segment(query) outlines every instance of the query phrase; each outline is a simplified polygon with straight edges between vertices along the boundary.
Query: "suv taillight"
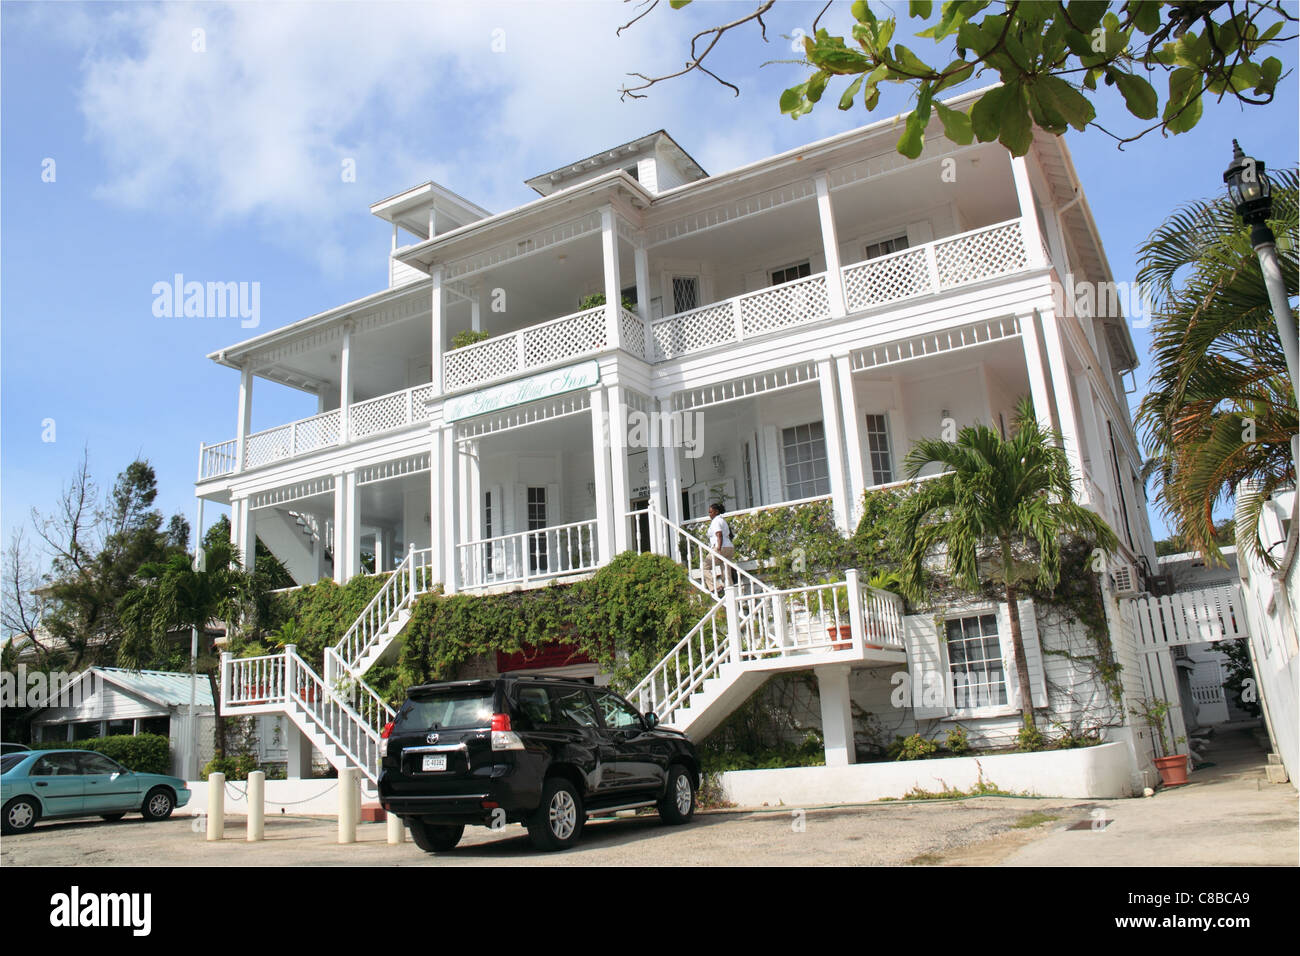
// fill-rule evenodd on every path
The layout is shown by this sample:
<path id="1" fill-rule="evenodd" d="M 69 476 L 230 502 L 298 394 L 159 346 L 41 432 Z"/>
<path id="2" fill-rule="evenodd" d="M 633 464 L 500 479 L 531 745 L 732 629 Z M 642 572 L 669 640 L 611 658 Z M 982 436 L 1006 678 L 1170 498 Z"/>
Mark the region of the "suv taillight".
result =
<path id="1" fill-rule="evenodd" d="M 388 721 L 381 730 L 381 738 L 379 750 L 381 758 L 388 756 L 388 740 L 392 732 L 394 725 L 394 721 Z"/>
<path id="2" fill-rule="evenodd" d="M 522 741 L 516 733 L 512 731 L 509 715 L 502 713 L 492 715 L 491 728 L 491 749 L 494 751 L 521 750 L 525 749 Z"/>

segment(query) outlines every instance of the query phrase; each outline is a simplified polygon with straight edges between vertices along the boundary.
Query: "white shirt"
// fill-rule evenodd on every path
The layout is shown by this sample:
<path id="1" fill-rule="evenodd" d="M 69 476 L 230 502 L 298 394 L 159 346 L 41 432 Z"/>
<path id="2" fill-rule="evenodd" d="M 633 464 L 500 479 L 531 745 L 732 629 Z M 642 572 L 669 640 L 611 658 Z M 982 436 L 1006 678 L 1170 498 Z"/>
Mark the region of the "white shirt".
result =
<path id="1" fill-rule="evenodd" d="M 722 514 L 712 518 L 709 528 L 708 537 L 708 547 L 715 549 L 719 549 L 718 538 L 719 531 L 722 536 L 721 548 L 732 547 L 733 543 L 729 526 Z"/>

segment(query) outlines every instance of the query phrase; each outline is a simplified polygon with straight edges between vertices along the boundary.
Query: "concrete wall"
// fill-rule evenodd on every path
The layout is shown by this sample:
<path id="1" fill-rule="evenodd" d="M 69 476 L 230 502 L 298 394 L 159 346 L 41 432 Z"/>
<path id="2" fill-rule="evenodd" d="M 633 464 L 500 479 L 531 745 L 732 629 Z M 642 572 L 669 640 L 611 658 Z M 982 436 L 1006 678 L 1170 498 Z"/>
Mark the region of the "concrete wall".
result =
<path id="1" fill-rule="evenodd" d="M 935 792 L 948 788 L 967 791 L 981 782 L 1017 794 L 1086 798 L 1110 798 L 1131 796 L 1128 745 L 1119 742 L 1074 750 L 850 765 L 843 767 L 811 767 L 726 772 L 719 779 L 727 800 L 740 806 L 785 805 L 794 807 L 836 803 L 860 803 L 888 797 L 900 798 L 915 788 Z"/>
<path id="2" fill-rule="evenodd" d="M 266 780 L 265 813 L 268 818 L 284 815 L 337 815 L 339 799 L 338 780 L 332 778 L 299 780 Z M 226 785 L 225 812 L 226 816 L 248 816 L 247 781 L 228 781 Z M 186 806 L 178 811 L 178 815 L 191 815 L 206 814 L 208 810 L 208 780 L 188 781 L 191 797 Z M 378 801 L 369 781 L 362 780 L 362 804 Z"/>

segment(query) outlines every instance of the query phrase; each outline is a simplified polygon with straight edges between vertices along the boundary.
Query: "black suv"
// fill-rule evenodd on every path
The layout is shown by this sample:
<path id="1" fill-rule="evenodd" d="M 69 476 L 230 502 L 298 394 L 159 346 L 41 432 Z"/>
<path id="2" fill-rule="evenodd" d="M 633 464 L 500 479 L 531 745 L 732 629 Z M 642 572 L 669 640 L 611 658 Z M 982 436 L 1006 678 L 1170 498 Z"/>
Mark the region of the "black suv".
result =
<path id="1" fill-rule="evenodd" d="M 663 821 L 681 825 L 692 818 L 700 776 L 695 747 L 683 733 L 658 727 L 654 714 L 643 715 L 615 693 L 589 684 L 553 678 L 504 676 L 499 678 L 424 685 L 412 688 L 396 718 L 383 729 L 378 787 L 382 807 L 404 819 L 418 847 L 429 852 L 450 850 L 460 841 L 466 824 L 498 828 L 508 822 L 523 822 L 538 849 L 563 850 L 577 843 L 587 816 L 655 805 Z"/>

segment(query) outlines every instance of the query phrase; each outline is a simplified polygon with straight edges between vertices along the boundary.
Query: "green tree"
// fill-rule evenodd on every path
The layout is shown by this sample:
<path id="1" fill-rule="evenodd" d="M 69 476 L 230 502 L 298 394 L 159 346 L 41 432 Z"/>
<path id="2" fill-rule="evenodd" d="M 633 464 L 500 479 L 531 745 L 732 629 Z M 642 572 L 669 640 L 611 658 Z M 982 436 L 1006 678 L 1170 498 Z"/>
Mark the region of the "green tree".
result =
<path id="1" fill-rule="evenodd" d="M 1152 296 L 1152 357 L 1150 387 L 1136 414 L 1150 455 L 1145 471 L 1155 479 L 1158 503 L 1188 546 L 1214 560 L 1221 553 L 1213 513 L 1218 503 L 1233 501 L 1242 482 L 1247 483 L 1237 503 L 1237 527 L 1251 529 L 1249 540 L 1240 541 L 1271 563 L 1256 532 L 1260 511 L 1270 493 L 1294 483 L 1296 477 L 1289 442 L 1297 431 L 1296 397 L 1291 387 L 1282 346 L 1258 259 L 1251 247 L 1249 228 L 1240 223 L 1228 198 L 1187 203 L 1152 233 L 1139 251 L 1138 283 Z M 1297 295 L 1297 173 L 1274 173 L 1274 228 L 1283 279 L 1290 297 Z"/>
<path id="2" fill-rule="evenodd" d="M 915 494 L 904 501 L 898 514 L 898 538 L 909 545 L 899 574 L 906 594 L 919 601 L 926 591 L 927 564 L 942 555 L 954 584 L 971 591 L 980 590 L 984 579 L 992 578 L 1008 605 L 1011 640 L 1016 663 L 1022 712 L 1028 728 L 1035 729 L 1031 691 L 1017 603 L 1028 583 L 1050 589 L 1059 581 L 1062 540 L 1069 536 L 1081 538 L 1110 553 L 1118 544 L 1115 534 L 1101 517 L 1074 501 L 1073 479 L 1059 437 L 1042 430 L 1027 398 L 1018 407 L 1012 436 L 1006 440 L 994 429 L 981 425 L 963 428 L 954 443 L 931 438 L 917 441 L 904 462 L 911 479 L 929 465 L 939 464 L 945 473 L 921 484 Z"/>
<path id="3" fill-rule="evenodd" d="M 936 112 L 947 137 L 960 144 L 999 141 L 1017 157 L 1028 152 L 1034 126 L 1056 135 L 1091 125 L 1125 143 L 1157 129 L 1174 134 L 1191 130 L 1201 118 L 1203 97 L 1231 97 L 1246 105 L 1270 103 L 1283 70 L 1280 59 L 1264 54 L 1271 47 L 1296 38 L 1280 34 L 1298 19 L 1284 0 L 1238 4 L 1218 2 L 1071 2 L 958 0 L 942 3 L 935 19 L 932 0 L 910 0 L 907 18 L 929 25 L 915 34 L 925 45 L 897 43 L 900 22 L 888 4 L 856 0 L 847 35 L 837 35 L 820 26 L 822 9 L 802 38 L 803 63 L 814 70 L 807 80 L 782 92 L 779 109 L 794 118 L 807 114 L 830 92 L 841 110 L 852 110 L 859 101 L 869 113 L 878 107 L 881 82 L 907 85 L 916 96 L 896 148 L 911 159 L 921 155 L 926 125 Z M 656 78 L 632 72 L 640 82 L 623 87 L 622 96 L 640 97 L 652 85 L 697 70 L 740 92 L 703 64 L 724 34 L 750 23 L 758 25 L 767 41 L 765 17 L 775 0 L 762 0 L 749 15 L 701 31 L 692 38 L 690 56 L 683 69 Z M 1099 84 L 1117 87 L 1131 116 L 1151 125 L 1123 137 L 1097 124 L 1094 100 Z M 980 95 L 965 113 L 942 105 L 937 97 L 961 83 L 991 73 L 1003 84 Z M 1167 81 L 1163 98 L 1148 76 Z M 620 32 L 658 6 L 655 0 Z M 670 0 L 673 8 L 685 7 L 690 0 Z M 842 77 L 848 84 L 842 89 L 832 89 Z"/>

